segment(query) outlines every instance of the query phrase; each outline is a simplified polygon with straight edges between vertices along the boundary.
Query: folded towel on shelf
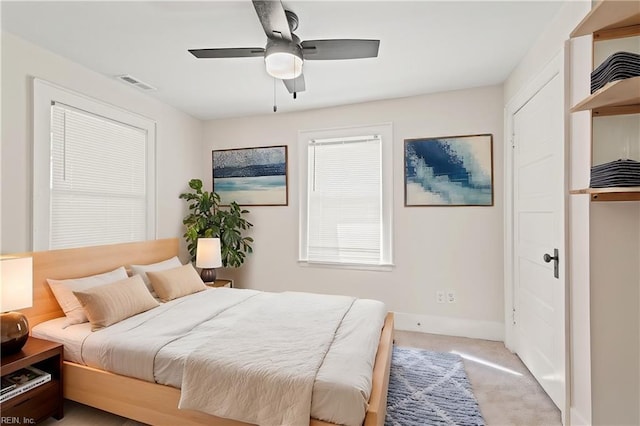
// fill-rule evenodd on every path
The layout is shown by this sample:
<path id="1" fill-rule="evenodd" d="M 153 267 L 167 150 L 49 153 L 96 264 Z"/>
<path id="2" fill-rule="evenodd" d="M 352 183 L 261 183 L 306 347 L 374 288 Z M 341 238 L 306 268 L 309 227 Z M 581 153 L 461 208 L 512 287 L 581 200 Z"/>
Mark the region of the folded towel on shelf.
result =
<path id="1" fill-rule="evenodd" d="M 610 82 L 618 80 L 640 76 L 640 55 L 629 52 L 617 52 L 610 56 L 591 73 L 591 93 L 595 92 Z"/>
<path id="2" fill-rule="evenodd" d="M 621 159 L 591 167 L 591 177 L 590 188 L 621 187 L 627 187 L 640 186 L 640 162 L 628 159 L 624 160 Z"/>

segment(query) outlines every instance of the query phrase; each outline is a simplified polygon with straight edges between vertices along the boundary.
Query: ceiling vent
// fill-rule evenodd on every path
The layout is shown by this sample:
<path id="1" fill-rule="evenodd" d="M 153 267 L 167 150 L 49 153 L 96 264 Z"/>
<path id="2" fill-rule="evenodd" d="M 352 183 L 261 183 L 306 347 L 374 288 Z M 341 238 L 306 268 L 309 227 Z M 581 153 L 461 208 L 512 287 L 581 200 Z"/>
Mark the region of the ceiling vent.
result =
<path id="1" fill-rule="evenodd" d="M 157 90 L 156 88 L 139 80 L 134 77 L 130 75 L 121 75 L 116 77 L 118 79 L 126 83 L 127 84 L 134 86 L 142 90 L 149 91 L 153 90 Z"/>

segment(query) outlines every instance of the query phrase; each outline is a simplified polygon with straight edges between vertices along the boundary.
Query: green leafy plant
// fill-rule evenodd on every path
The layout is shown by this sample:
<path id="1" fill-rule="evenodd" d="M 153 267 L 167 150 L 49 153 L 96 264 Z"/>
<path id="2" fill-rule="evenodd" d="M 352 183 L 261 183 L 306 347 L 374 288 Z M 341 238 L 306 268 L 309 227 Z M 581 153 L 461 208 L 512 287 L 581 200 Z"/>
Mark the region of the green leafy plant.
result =
<path id="1" fill-rule="evenodd" d="M 250 211 L 242 209 L 236 202 L 232 202 L 228 208 L 220 208 L 220 196 L 216 193 L 202 190 L 202 181 L 198 179 L 189 180 L 189 186 L 193 191 L 180 194 L 179 198 L 187 200 L 190 212 L 183 220 L 186 230 L 184 236 L 187 242 L 187 247 L 193 261 L 196 257 L 197 238 L 220 238 L 222 262 L 224 267 L 240 267 L 244 262 L 247 254 L 252 252 L 251 244 L 254 240 L 250 237 L 243 237 L 243 232 L 254 226 L 242 216 Z"/>

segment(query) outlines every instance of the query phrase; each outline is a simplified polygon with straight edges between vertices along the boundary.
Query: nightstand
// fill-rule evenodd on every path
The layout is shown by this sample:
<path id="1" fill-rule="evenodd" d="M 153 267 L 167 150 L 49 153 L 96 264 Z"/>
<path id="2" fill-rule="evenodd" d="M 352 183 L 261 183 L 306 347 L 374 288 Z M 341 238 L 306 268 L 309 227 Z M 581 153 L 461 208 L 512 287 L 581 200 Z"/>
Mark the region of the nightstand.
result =
<path id="1" fill-rule="evenodd" d="M 211 282 L 205 282 L 205 286 L 206 285 L 210 287 L 226 287 L 233 288 L 233 280 L 229 279 L 216 279 L 215 281 Z"/>
<path id="2" fill-rule="evenodd" d="M 33 366 L 51 374 L 51 381 L 27 391 L 1 403 L 0 408 L 3 419 L 19 419 L 22 424 L 35 424 L 43 421 L 52 416 L 58 420 L 63 417 L 63 345 L 45 340 L 30 337 L 20 352 L 2 357 L 0 374 L 4 376 L 25 367 Z"/>

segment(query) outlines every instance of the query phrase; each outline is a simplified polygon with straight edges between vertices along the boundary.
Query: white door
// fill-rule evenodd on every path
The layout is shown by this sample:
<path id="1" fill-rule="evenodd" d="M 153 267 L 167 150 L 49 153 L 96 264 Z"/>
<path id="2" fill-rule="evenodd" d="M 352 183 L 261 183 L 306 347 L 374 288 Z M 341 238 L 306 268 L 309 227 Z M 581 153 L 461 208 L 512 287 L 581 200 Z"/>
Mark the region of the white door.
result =
<path id="1" fill-rule="evenodd" d="M 537 91 L 513 114 L 513 283 L 515 349 L 522 360 L 562 412 L 564 417 L 566 399 L 565 328 L 565 215 L 564 207 L 565 173 L 564 82 L 560 68 L 549 77 Z M 558 261 L 549 258 L 554 257 L 554 249 L 558 254 Z M 553 270 L 557 263 L 557 278 Z"/>

